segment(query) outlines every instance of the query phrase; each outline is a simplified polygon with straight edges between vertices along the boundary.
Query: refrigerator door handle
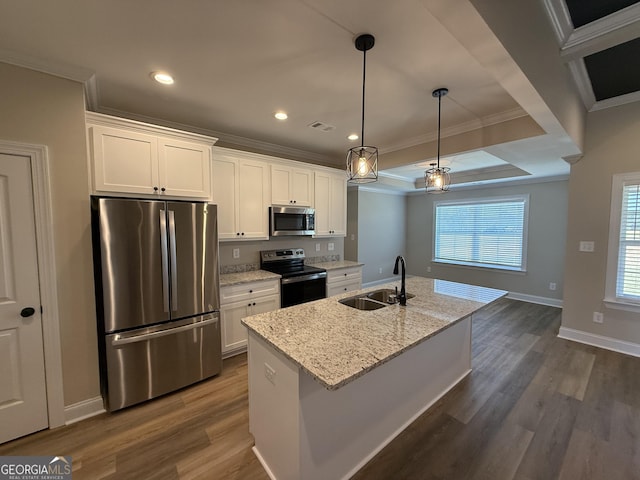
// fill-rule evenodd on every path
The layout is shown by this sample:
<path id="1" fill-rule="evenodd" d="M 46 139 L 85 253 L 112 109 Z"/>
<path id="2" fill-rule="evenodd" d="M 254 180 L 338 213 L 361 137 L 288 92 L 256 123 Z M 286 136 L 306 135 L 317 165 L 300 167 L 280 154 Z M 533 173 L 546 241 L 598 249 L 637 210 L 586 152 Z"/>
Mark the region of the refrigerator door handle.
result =
<path id="1" fill-rule="evenodd" d="M 171 259 L 171 309 L 174 311 L 178 310 L 178 291 L 177 278 L 176 243 L 176 237 L 175 214 L 174 210 L 168 210 L 169 232 L 170 257 Z"/>
<path id="2" fill-rule="evenodd" d="M 165 336 L 196 329 L 219 322 L 218 316 L 190 324 L 149 333 L 133 335 L 118 334 L 113 337 L 111 344 L 113 347 L 117 347 L 128 344 L 141 342 Z"/>
<path id="3" fill-rule="evenodd" d="M 168 261 L 167 238 L 166 211 L 162 209 L 159 212 L 160 234 L 161 249 L 162 283 L 164 312 L 169 312 L 169 276 Z"/>

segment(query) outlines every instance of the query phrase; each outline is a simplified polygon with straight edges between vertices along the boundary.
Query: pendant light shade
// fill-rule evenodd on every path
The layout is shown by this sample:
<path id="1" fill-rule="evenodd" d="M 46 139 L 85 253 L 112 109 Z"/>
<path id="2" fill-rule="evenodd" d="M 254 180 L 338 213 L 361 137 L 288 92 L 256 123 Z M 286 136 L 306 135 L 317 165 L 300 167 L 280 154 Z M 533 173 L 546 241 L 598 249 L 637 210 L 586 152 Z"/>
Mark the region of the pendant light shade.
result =
<path id="1" fill-rule="evenodd" d="M 363 52 L 363 69 L 362 92 L 361 142 L 360 146 L 352 148 L 348 151 L 346 165 L 349 182 L 358 184 L 374 182 L 378 180 L 378 151 L 377 147 L 369 146 L 365 146 L 364 141 L 365 96 L 366 64 L 366 52 L 375 46 L 375 38 L 369 34 L 359 35 L 355 40 L 356 49 Z"/>
<path id="2" fill-rule="evenodd" d="M 448 88 L 440 88 L 432 91 L 432 96 L 438 99 L 438 122 L 437 145 L 437 162 L 431 163 L 431 168 L 427 169 L 425 173 L 425 186 L 427 193 L 442 193 L 449 190 L 450 180 L 449 167 L 440 167 L 440 147 L 441 125 L 441 100 L 448 92 Z"/>

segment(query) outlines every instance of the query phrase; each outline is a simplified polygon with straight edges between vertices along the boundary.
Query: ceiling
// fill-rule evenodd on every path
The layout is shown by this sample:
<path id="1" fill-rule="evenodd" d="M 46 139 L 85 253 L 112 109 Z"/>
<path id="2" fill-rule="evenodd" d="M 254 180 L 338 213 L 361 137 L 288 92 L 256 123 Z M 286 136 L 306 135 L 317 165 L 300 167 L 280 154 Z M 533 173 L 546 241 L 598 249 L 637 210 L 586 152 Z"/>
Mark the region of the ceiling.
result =
<path id="1" fill-rule="evenodd" d="M 451 92 L 442 100 L 443 163 L 451 164 L 454 181 L 458 185 L 568 175 L 569 165 L 560 158 L 577 150 L 539 121 L 551 110 L 540 98 L 528 104 L 514 98 L 516 80 L 501 78 L 477 53 L 466 37 L 481 16 L 472 8 L 457 9 L 456 23 L 443 21 L 443 0 L 242 0 L 208 0 L 136 2 L 121 0 L 57 0 L 53 2 L 0 0 L 0 60 L 84 82 L 88 109 L 217 136 L 218 144 L 341 167 L 348 149 L 361 141 L 347 141 L 349 133 L 361 133 L 362 55 L 352 44 L 357 34 L 370 33 L 376 37 L 375 47 L 367 53 L 365 143 L 379 147 L 382 183 L 410 192 L 418 186 L 425 167 L 434 158 L 437 123 L 437 102 L 430 93 L 443 85 Z M 566 44 L 574 33 L 591 25 L 589 15 L 580 28 L 553 19 L 557 8 L 567 16 L 570 9 L 603 2 L 579 1 L 545 0 L 561 49 L 572 72 L 589 71 L 595 79 L 609 64 L 594 49 Z M 587 110 L 616 89 L 604 82 L 603 92 L 595 84 L 590 97 L 580 89 Z M 164 86 L 151 81 L 150 72 L 167 71 L 175 77 L 175 85 Z M 476 132 L 481 139 L 474 143 L 454 142 Z M 290 117 L 284 121 L 273 119 L 274 112 L 284 110 Z M 639 47 L 636 40 L 622 47 L 633 52 Z M 499 44 L 485 33 L 487 44 Z M 637 6 L 622 5 L 636 14 Z M 475 2 L 455 1 L 465 7 Z M 324 128 L 309 127 L 319 121 Z"/>

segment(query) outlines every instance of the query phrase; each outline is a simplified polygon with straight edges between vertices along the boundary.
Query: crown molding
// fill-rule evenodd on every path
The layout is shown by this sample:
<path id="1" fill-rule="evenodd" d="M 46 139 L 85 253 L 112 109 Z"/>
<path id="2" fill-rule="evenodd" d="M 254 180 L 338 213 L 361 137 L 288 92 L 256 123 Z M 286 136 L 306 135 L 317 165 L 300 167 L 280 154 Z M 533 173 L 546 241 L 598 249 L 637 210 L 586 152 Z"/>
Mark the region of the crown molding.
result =
<path id="1" fill-rule="evenodd" d="M 640 101 L 640 91 L 636 91 L 628 94 L 622 95 L 604 100 L 595 102 L 589 110 L 591 112 L 624 105 Z"/>
<path id="2" fill-rule="evenodd" d="M 93 70 L 61 62 L 46 61 L 39 58 L 17 53 L 6 49 L 0 49 L 0 62 L 2 62 L 63 78 L 79 82 L 87 82 L 95 73 Z"/>
<path id="3" fill-rule="evenodd" d="M 567 64 L 582 100 L 588 112 L 593 107 L 596 101 L 591 82 L 583 59 L 579 58 L 569 62 Z"/>
<path id="4" fill-rule="evenodd" d="M 568 60 L 586 56 L 634 39 L 640 37 L 640 2 L 573 30 L 566 42 L 561 45 L 561 56 Z"/>
<path id="5" fill-rule="evenodd" d="M 557 38 L 559 45 L 564 45 L 574 30 L 573 24 L 568 9 L 564 0 L 544 0 L 544 5 L 552 26 Z"/>
<path id="6" fill-rule="evenodd" d="M 445 138 L 480 129 L 484 127 L 497 124 L 527 116 L 528 114 L 525 110 L 520 107 L 475 119 L 449 127 L 441 129 L 441 138 Z M 379 149 L 381 154 L 392 152 L 434 141 L 437 139 L 437 132 L 430 132 L 396 143 L 389 145 Z"/>
<path id="7" fill-rule="evenodd" d="M 99 113 L 122 117 L 137 121 L 195 133 L 218 139 L 217 146 L 232 148 L 240 147 L 239 150 L 247 150 L 252 152 L 297 160 L 307 161 L 312 163 L 334 167 L 337 165 L 335 159 L 330 156 L 293 148 L 222 132 L 180 123 L 106 107 L 102 107 L 98 109 Z"/>

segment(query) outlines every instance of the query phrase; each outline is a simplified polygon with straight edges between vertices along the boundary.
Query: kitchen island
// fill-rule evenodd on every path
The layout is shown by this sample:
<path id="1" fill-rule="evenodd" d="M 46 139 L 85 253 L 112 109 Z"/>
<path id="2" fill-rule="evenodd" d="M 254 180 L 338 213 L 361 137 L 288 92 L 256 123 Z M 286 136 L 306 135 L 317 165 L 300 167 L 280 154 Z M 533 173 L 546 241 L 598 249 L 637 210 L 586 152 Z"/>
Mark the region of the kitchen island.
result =
<path id="1" fill-rule="evenodd" d="M 275 479 L 332 479 L 349 478 L 398 434 L 471 371 L 471 317 L 474 312 L 505 295 L 504 291 L 420 277 L 409 277 L 406 283 L 407 292 L 414 295 L 405 306 L 394 304 L 373 311 L 358 310 L 339 303 L 341 299 L 383 288 L 393 289 L 399 282 L 387 284 L 245 318 L 242 322 L 248 327 L 249 399 L 250 430 L 255 440 L 254 451 L 271 477 Z"/>

